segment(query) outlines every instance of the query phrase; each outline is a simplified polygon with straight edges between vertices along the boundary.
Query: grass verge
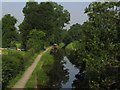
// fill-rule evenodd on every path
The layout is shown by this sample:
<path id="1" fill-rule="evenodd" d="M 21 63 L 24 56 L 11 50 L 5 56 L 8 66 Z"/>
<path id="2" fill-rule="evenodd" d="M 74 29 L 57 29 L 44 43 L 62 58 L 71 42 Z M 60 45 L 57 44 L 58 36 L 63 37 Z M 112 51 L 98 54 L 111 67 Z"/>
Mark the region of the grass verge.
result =
<path id="1" fill-rule="evenodd" d="M 25 87 L 26 88 L 34 88 L 35 83 L 34 83 L 36 79 L 38 81 L 36 82 L 42 85 L 45 85 L 49 80 L 48 76 L 47 75 L 47 71 L 48 73 L 51 69 L 54 62 L 54 57 L 48 53 L 50 53 L 50 48 L 41 58 L 41 59 L 38 63 L 35 69 L 32 74 L 32 75 L 28 81 Z"/>

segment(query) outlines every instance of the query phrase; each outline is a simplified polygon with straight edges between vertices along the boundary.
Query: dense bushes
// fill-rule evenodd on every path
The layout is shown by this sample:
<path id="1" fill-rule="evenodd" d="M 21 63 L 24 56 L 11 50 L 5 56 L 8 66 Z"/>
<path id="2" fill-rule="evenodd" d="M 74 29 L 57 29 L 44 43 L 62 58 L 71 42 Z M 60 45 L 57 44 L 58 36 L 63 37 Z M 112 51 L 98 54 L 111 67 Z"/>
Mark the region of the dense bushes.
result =
<path id="1" fill-rule="evenodd" d="M 33 59 L 34 54 L 33 50 L 32 50 L 28 52 L 16 51 L 11 51 L 13 52 L 8 51 L 8 55 L 3 55 L 2 58 L 2 77 L 3 81 L 2 79 L 3 89 L 5 89 L 7 85 L 8 85 L 10 80 L 14 79 L 18 74 L 26 69 L 26 67 L 27 67 L 33 62 L 32 58 Z"/>
<path id="2" fill-rule="evenodd" d="M 3 68 L 2 72 L 3 76 L 2 74 L 3 82 L 3 87 L 7 85 L 6 84 L 8 83 L 8 81 L 15 77 L 18 72 L 19 72 L 19 68 L 20 60 L 18 58 L 11 56 L 7 56 L 3 55 L 3 65 L 2 63 Z"/>

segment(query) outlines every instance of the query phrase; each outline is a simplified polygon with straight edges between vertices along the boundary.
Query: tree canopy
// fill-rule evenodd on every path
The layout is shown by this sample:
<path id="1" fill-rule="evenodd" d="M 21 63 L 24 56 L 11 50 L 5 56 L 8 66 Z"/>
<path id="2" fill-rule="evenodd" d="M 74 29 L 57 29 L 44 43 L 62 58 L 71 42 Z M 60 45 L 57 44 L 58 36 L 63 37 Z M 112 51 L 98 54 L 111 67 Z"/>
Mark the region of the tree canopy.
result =
<path id="1" fill-rule="evenodd" d="M 27 45 L 28 49 L 32 49 L 31 48 L 35 49 L 36 52 L 38 52 L 43 49 L 44 49 L 44 45 L 45 43 L 43 39 L 44 37 L 45 39 L 45 33 L 39 30 L 34 30 L 30 31 L 28 38 L 29 36 L 29 38 L 27 42 Z"/>
<path id="2" fill-rule="evenodd" d="M 26 48 L 26 44 L 29 32 L 30 31 L 33 29 L 42 30 L 45 34 L 46 32 L 46 36 L 45 41 L 46 39 L 49 44 L 56 43 L 54 42 L 58 43 L 60 41 L 56 42 L 57 35 L 58 36 L 60 36 L 60 34 L 62 31 L 63 27 L 67 24 L 68 24 L 68 23 L 70 19 L 70 15 L 68 11 L 63 8 L 63 6 L 56 4 L 58 3 L 52 2 L 42 2 L 39 4 L 36 2 L 27 2 L 25 7 L 23 8 L 23 12 L 25 17 L 23 22 L 20 24 L 19 29 L 20 27 L 21 34 L 23 38 L 22 40 L 22 44 L 23 48 Z"/>
<path id="3" fill-rule="evenodd" d="M 16 29 L 15 25 L 17 21 L 15 17 L 10 15 L 11 14 L 9 14 L 5 15 L 2 19 L 2 47 L 7 48 L 11 47 L 15 45 L 15 41 L 17 40 L 17 33 L 18 33 Z"/>

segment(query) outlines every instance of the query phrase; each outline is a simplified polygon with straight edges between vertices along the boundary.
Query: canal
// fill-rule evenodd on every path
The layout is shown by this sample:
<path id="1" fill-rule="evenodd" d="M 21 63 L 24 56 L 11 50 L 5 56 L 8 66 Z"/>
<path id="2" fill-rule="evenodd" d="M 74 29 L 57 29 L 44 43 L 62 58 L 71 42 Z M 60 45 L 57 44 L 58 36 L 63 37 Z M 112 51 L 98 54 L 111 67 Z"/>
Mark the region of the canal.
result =
<path id="1" fill-rule="evenodd" d="M 118 73 L 119 75 L 118 69 L 114 68 L 111 69 L 110 67 L 106 68 L 106 69 L 103 74 L 102 72 L 100 75 L 95 73 L 91 67 L 90 71 L 86 71 L 86 63 L 85 61 L 81 61 L 76 63 L 77 58 L 74 57 L 77 57 L 75 52 L 73 52 L 69 54 L 68 53 L 70 52 L 63 50 L 65 49 L 60 49 L 58 53 L 52 56 L 54 56 L 54 62 L 52 66 L 52 70 L 51 68 L 49 72 L 47 72 L 47 77 L 48 75 L 49 80 L 45 86 L 42 86 L 42 85 L 38 83 L 38 88 L 45 88 L 61 90 L 65 88 L 69 88 L 69 90 L 75 90 L 73 89 L 77 90 L 75 89 L 84 90 L 82 89 L 89 90 L 94 90 L 92 89 L 91 88 L 92 85 L 90 83 L 90 79 L 92 82 L 92 80 L 96 81 L 100 80 L 103 78 L 102 76 L 105 76 L 107 78 L 111 76 L 112 78 L 113 76 L 113 79 L 117 81 L 116 83 L 112 84 L 106 88 L 106 86 L 103 86 L 105 85 L 99 87 L 101 90 L 103 89 L 108 90 L 108 88 L 117 88 L 115 87 L 119 88 L 119 84 Z M 112 74 L 111 75 L 111 71 L 112 73 L 116 73 L 116 75 Z M 98 83 L 100 86 L 101 84 L 102 85 L 100 81 L 100 85 L 99 82 Z M 93 84 L 93 88 L 97 88 L 94 86 Z M 111 89 L 109 90 L 113 90 L 115 89 Z M 39 75 L 38 78 L 40 77 Z M 99 78 L 100 76 L 100 79 Z"/>
<path id="2" fill-rule="evenodd" d="M 69 59 L 66 55 L 64 50 L 61 49 L 55 56 L 54 54 L 54 60 L 55 58 L 54 62 L 53 67 L 47 74 L 49 78 L 49 81 L 47 85 L 45 86 L 41 86 L 38 82 L 38 88 L 44 87 L 45 88 L 56 88 L 60 90 L 63 88 L 73 88 L 73 85 L 72 87 L 74 80 L 75 82 L 76 78 L 75 76 L 79 73 L 79 69 L 76 67 L 75 66 L 75 65 L 71 63 Z"/>

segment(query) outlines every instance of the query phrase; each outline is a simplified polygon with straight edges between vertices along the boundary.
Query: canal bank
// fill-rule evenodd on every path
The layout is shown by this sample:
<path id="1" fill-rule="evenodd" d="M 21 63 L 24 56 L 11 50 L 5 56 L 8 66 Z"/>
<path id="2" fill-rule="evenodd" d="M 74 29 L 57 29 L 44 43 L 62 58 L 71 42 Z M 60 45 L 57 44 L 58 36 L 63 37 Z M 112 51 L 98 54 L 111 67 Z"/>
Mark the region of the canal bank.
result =
<path id="1" fill-rule="evenodd" d="M 28 81 L 25 87 L 26 88 L 60 88 L 58 89 L 65 88 L 72 88 L 73 81 L 76 80 L 75 75 L 78 74 L 79 70 L 71 63 L 65 54 L 65 50 L 63 49 L 59 49 L 57 54 L 53 55 L 50 54 L 50 50 L 47 51 L 42 57 L 40 61 L 34 71 L 31 77 Z"/>
<path id="2" fill-rule="evenodd" d="M 48 72 L 52 66 L 52 65 L 54 61 L 52 60 L 54 60 L 52 55 L 48 54 L 50 53 L 50 48 L 41 58 L 41 59 L 38 63 L 31 76 L 27 83 L 26 82 L 25 88 L 35 88 L 37 83 L 42 83 L 40 84 L 46 85 L 47 81 L 48 83 L 48 78 L 46 74 L 46 72 Z M 38 81 L 38 76 L 40 76 L 39 80 Z"/>

